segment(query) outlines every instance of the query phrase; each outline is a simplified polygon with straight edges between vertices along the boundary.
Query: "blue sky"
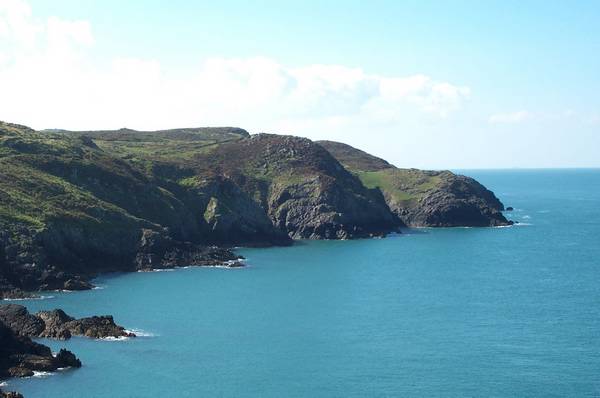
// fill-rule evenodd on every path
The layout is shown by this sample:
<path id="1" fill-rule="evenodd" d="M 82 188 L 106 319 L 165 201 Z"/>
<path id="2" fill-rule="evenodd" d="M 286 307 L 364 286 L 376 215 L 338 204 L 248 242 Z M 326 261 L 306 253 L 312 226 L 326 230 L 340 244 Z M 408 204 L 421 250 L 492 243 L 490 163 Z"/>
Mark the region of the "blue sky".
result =
<path id="1" fill-rule="evenodd" d="M 353 1 L 252 2 L 238 1 L 202 2 L 174 1 L 0 0 L 0 80 L 18 99 L 0 104 L 0 118 L 42 128 L 161 128 L 191 125 L 238 125 L 254 132 L 265 131 L 344 141 L 381 156 L 402 167 L 451 168 L 540 167 L 600 167 L 600 2 L 499 1 L 495 2 Z M 34 39 L 18 34 L 20 25 L 32 27 Z M 36 96 L 18 93 L 19 88 Z"/>

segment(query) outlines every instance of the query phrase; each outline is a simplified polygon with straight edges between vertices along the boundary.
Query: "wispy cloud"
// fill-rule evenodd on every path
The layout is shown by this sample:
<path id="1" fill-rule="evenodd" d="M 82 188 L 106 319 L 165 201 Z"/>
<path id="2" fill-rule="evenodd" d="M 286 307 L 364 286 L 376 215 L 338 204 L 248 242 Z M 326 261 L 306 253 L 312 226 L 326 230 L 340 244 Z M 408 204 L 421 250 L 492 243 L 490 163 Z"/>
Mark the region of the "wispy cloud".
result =
<path id="1" fill-rule="evenodd" d="M 165 71 L 158 60 L 132 58 L 98 61 L 93 58 L 94 37 L 91 24 L 86 21 L 70 21 L 55 17 L 38 21 L 27 3 L 21 0 L 0 0 L 0 86 L 5 94 L 0 97 L 0 118 L 29 123 L 37 127 L 60 127 L 75 128 L 112 127 L 161 128 L 175 125 L 222 124 L 236 123 L 269 130 L 281 126 L 305 125 L 315 129 L 326 128 L 332 123 L 343 123 L 344 119 L 359 118 L 366 124 L 370 121 L 400 121 L 406 114 L 419 113 L 432 118 L 443 118 L 460 109 L 470 94 L 470 88 L 423 75 L 405 76 L 383 76 L 341 65 L 309 65 L 291 68 L 267 57 L 233 58 L 208 58 L 192 72 L 175 78 Z"/>

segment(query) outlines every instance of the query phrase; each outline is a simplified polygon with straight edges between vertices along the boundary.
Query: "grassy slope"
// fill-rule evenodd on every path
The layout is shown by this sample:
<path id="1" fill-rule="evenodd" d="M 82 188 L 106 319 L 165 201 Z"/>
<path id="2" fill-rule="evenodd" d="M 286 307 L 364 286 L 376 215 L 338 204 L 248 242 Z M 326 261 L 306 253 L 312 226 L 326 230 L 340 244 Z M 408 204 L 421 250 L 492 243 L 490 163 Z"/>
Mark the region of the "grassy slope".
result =
<path id="1" fill-rule="evenodd" d="M 362 183 L 369 188 L 380 188 L 394 203 L 410 205 L 417 202 L 432 192 L 440 188 L 445 179 L 453 174 L 448 171 L 439 172 L 414 169 L 401 169 L 393 166 L 386 161 L 343 143 L 328 141 L 317 141 L 330 152 L 349 170 L 359 177 Z"/>
<path id="2" fill-rule="evenodd" d="M 417 202 L 431 192 L 437 189 L 441 186 L 445 174 L 451 172 L 427 172 L 415 169 L 405 169 L 390 168 L 376 171 L 360 171 L 356 173 L 365 186 L 372 188 L 379 188 L 391 197 L 397 203 L 411 204 Z"/>
<path id="3" fill-rule="evenodd" d="M 50 130 L 53 132 L 70 137 L 89 137 L 102 149 L 111 154 L 126 159 L 147 164 L 151 160 L 171 163 L 184 164 L 191 159 L 198 153 L 206 151 L 220 143 L 235 141 L 249 136 L 246 130 L 230 127 L 221 128 L 188 128 L 153 131 L 137 131 L 128 129 L 91 131 L 80 131 Z"/>

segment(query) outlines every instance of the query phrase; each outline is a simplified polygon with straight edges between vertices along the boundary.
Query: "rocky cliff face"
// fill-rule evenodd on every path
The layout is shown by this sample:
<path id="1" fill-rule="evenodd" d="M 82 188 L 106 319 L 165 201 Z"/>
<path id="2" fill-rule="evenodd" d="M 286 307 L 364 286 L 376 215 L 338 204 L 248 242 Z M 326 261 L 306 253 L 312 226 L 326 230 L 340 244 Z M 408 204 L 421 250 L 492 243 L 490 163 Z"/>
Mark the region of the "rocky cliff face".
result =
<path id="1" fill-rule="evenodd" d="M 381 195 L 366 188 L 334 158 L 320 146 L 307 139 L 297 137 L 260 134 L 242 140 L 226 143 L 196 157 L 194 168 L 196 173 L 201 176 L 217 175 L 231 180 L 266 214 L 275 228 L 295 239 L 343 239 L 386 234 L 401 225 L 390 212 Z"/>
<path id="2" fill-rule="evenodd" d="M 320 141 L 319 144 L 329 151 L 345 166 L 359 177 L 365 186 L 381 190 L 389 207 L 406 225 L 416 227 L 499 226 L 512 224 L 502 214 L 504 207 L 494 194 L 474 179 L 447 171 L 426 171 L 414 169 L 399 169 L 380 159 L 345 144 L 328 141 Z"/>

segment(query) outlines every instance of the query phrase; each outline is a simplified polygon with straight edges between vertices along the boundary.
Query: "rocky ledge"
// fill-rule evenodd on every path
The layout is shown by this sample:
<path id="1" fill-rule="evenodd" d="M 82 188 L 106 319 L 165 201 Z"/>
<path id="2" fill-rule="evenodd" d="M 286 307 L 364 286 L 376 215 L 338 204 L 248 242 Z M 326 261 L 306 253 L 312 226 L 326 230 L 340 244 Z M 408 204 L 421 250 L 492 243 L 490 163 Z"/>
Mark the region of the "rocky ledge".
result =
<path id="1" fill-rule="evenodd" d="M 35 314 L 30 314 L 26 307 L 14 304 L 0 305 L 0 320 L 13 331 L 16 335 L 26 337 L 38 337 L 51 338 L 63 340 L 69 339 L 73 336 L 82 336 L 92 338 L 112 338 L 135 337 L 134 333 L 129 332 L 123 327 L 116 324 L 112 316 L 94 316 L 77 319 L 66 314 L 63 310 L 57 309 L 49 311 L 42 311 Z"/>

